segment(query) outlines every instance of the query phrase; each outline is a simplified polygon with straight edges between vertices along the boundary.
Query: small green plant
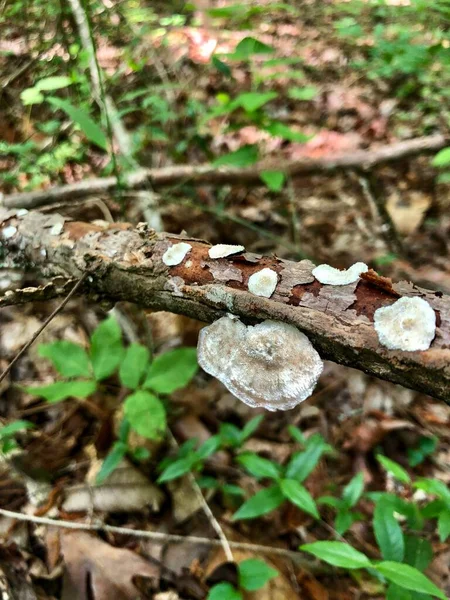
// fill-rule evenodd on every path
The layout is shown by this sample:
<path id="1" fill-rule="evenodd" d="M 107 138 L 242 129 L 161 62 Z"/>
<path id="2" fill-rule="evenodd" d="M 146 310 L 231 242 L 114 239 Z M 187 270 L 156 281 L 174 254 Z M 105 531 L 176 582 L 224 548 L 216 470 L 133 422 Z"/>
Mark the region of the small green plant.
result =
<path id="1" fill-rule="evenodd" d="M 218 583 L 211 588 L 206 600 L 243 600 L 243 592 L 247 591 L 252 592 L 261 589 L 272 579 L 278 575 L 277 571 L 266 564 L 265 562 L 258 559 L 247 559 L 238 564 L 238 586 L 236 587 L 228 582 Z"/>
<path id="2" fill-rule="evenodd" d="M 0 428 L 0 454 L 6 455 L 14 450 L 18 447 L 15 437 L 16 434 L 32 428 L 35 426 L 31 423 L 24 420 L 17 420 L 1 427 Z"/>
<path id="3" fill-rule="evenodd" d="M 336 516 L 334 524 L 334 528 L 339 535 L 344 535 L 346 531 L 350 528 L 353 523 L 364 518 L 362 514 L 351 510 L 358 502 L 361 497 L 364 490 L 364 474 L 360 472 L 354 476 L 344 489 L 341 498 L 336 498 L 333 496 L 324 496 L 318 499 L 318 503 L 332 507 L 336 510 Z"/>

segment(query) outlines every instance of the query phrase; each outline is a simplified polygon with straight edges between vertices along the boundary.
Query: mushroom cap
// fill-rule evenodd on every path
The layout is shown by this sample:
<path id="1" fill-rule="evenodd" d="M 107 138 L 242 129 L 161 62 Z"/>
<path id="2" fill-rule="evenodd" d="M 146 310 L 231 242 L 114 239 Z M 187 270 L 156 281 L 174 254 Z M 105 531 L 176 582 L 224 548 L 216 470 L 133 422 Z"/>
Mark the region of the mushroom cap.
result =
<path id="1" fill-rule="evenodd" d="M 427 301 L 418 297 L 402 297 L 391 305 L 376 310 L 374 314 L 374 326 L 381 344 L 391 350 L 416 351 L 427 350 L 435 336 L 436 324 L 436 316 L 434 311 Z"/>
<path id="2" fill-rule="evenodd" d="M 251 407 L 263 407 L 271 411 L 291 409 L 311 395 L 323 369 L 322 360 L 306 336 L 293 326 L 280 322 L 267 320 L 254 326 L 246 326 L 238 320 L 223 317 L 201 330 L 199 337 L 198 352 L 198 361 L 203 370 L 216 377 L 238 398 Z"/>
<path id="3" fill-rule="evenodd" d="M 326 264 L 319 265 L 314 269 L 312 271 L 313 276 L 322 284 L 333 285 L 346 285 L 357 281 L 361 274 L 368 271 L 368 266 L 364 263 L 358 262 L 345 270 L 340 270 Z"/>
<path id="4" fill-rule="evenodd" d="M 213 259 L 223 258 L 232 255 L 245 251 L 245 247 L 241 245 L 217 244 L 208 249 L 208 253 L 209 257 Z"/>
<path id="5" fill-rule="evenodd" d="M 263 269 L 254 273 L 249 277 L 248 286 L 249 291 L 255 295 L 268 298 L 274 293 L 278 282 L 278 276 L 276 272 L 269 268 L 263 268 Z"/>
<path id="6" fill-rule="evenodd" d="M 168 266 L 174 266 L 180 264 L 184 259 L 187 254 L 192 248 L 190 244 L 183 242 L 182 242 L 171 245 L 165 252 L 162 257 L 163 262 Z"/>

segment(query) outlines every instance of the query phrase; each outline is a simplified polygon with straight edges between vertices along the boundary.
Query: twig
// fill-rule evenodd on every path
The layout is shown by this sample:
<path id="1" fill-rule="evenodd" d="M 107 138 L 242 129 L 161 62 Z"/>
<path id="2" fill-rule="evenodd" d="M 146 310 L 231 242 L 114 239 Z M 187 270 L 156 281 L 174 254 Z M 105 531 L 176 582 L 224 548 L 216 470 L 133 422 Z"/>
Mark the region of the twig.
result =
<path id="1" fill-rule="evenodd" d="M 86 271 L 61 303 L 50 315 L 32 337 L 16 355 L 0 376 L 0 383 L 9 373 L 14 365 L 20 358 L 30 347 L 54 318 L 67 304 L 81 286 L 90 273 Z"/>
<path id="2" fill-rule="evenodd" d="M 222 541 L 198 536 L 187 536 L 135 529 L 99 523 L 83 523 L 29 515 L 0 508 L 0 515 L 9 518 L 41 525 L 77 530 L 92 531 L 100 531 L 150 539 L 157 543 L 163 544 L 168 542 L 179 543 L 200 544 L 215 547 L 222 547 Z M 288 558 L 298 565 L 314 573 L 330 572 L 329 568 L 303 557 L 297 552 L 280 548 L 243 542 L 228 541 L 229 546 L 237 550 L 242 550 L 258 554 L 278 556 Z"/>
<path id="3" fill-rule="evenodd" d="M 26 303 L 40 301 L 46 301 L 66 295 L 75 281 L 71 279 L 72 280 L 66 281 L 60 286 L 57 281 L 52 281 L 44 285 L 37 287 L 29 287 L 13 290 L 7 290 L 2 297 L 0 295 L 0 308 L 8 306 L 25 304 Z"/>

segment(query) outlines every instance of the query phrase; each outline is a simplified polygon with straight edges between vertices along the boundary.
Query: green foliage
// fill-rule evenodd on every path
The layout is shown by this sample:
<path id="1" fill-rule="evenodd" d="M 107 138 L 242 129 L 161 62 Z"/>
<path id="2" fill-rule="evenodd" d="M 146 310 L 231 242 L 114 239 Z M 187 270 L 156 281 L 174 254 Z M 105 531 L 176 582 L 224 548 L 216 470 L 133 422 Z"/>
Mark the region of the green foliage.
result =
<path id="1" fill-rule="evenodd" d="M 153 360 L 143 385 L 144 389 L 150 389 L 158 393 L 169 394 L 178 389 L 185 387 L 193 377 L 197 371 L 198 367 L 195 348 L 181 348 L 172 350 L 158 356 Z"/>
<path id="2" fill-rule="evenodd" d="M 429 456 L 433 454 L 437 447 L 438 443 L 438 438 L 436 437 L 421 436 L 419 440 L 417 448 L 408 448 L 407 455 L 408 453 L 408 461 L 410 466 L 414 467 L 422 463 Z"/>
<path id="3" fill-rule="evenodd" d="M 204 463 L 207 458 L 217 451 L 220 446 L 220 436 L 212 436 L 201 445 L 198 449 L 194 449 L 196 440 L 189 440 L 179 448 L 177 455 L 172 458 L 167 458 L 160 463 L 159 467 L 162 472 L 158 479 L 159 483 L 170 481 L 178 478 L 190 472 L 199 471 L 203 468 Z"/>
<path id="4" fill-rule="evenodd" d="M 267 459 L 261 457 L 254 453 L 247 452 L 240 454 L 237 458 L 237 462 L 247 470 L 252 475 L 258 479 L 268 478 L 276 480 L 280 478 L 281 472 L 281 467 L 275 463 Z"/>
<path id="5" fill-rule="evenodd" d="M 226 582 L 222 582 L 212 587 L 207 596 L 207 600 L 243 600 L 242 594 L 230 583 Z"/>
<path id="6" fill-rule="evenodd" d="M 138 390 L 126 398 L 124 405 L 124 413 L 131 427 L 140 435 L 146 438 L 156 440 L 162 437 L 166 428 L 166 412 L 164 406 L 159 398 L 150 392 L 143 390 Z"/>
<path id="7" fill-rule="evenodd" d="M 354 476 L 344 489 L 341 498 L 325 496 L 318 499 L 318 503 L 330 506 L 335 509 L 337 513 L 334 525 L 335 530 L 339 535 L 343 535 L 351 526 L 355 522 L 362 519 L 361 514 L 351 510 L 358 502 L 364 490 L 364 477 L 362 471 Z"/>
<path id="8" fill-rule="evenodd" d="M 278 575 L 278 572 L 274 569 L 268 566 L 264 561 L 257 559 L 248 559 L 241 562 L 238 567 L 239 577 L 239 586 L 246 591 L 255 591 L 265 586 L 267 582 Z"/>
<path id="9" fill-rule="evenodd" d="M 219 435 L 222 447 L 239 448 L 257 429 L 261 423 L 264 417 L 263 415 L 258 415 L 249 421 L 242 430 L 230 423 L 221 423 L 219 430 Z"/>
<path id="10" fill-rule="evenodd" d="M 353 569 L 368 568 L 372 566 L 371 561 L 362 553 L 358 551 L 348 544 L 343 542 L 331 541 L 320 541 L 300 546 L 300 550 L 311 554 L 331 565 L 348 569 Z"/>
<path id="11" fill-rule="evenodd" d="M 85 399 L 96 391 L 96 383 L 93 381 L 75 381 L 63 381 L 41 386 L 36 386 L 24 387 L 25 391 L 43 398 L 50 403 L 55 403 L 70 398 Z"/>
<path id="12" fill-rule="evenodd" d="M 48 344 L 41 344 L 38 351 L 40 356 L 45 357 L 51 360 L 56 370 L 62 375 L 67 378 L 76 377 L 89 377 L 91 372 L 89 356 L 83 348 L 77 344 L 65 340 L 61 340 Z"/>
<path id="13" fill-rule="evenodd" d="M 125 351 L 122 344 L 122 336 L 120 326 L 114 318 L 110 316 L 99 325 L 91 337 L 91 350 L 90 354 L 95 378 L 97 381 L 101 381 L 112 375 L 122 360 Z"/>
<path id="14" fill-rule="evenodd" d="M 391 561 L 385 561 L 373 565 L 374 569 L 389 581 L 405 589 L 434 596 L 443 600 L 446 600 L 446 597 L 442 591 L 417 569 L 408 565 Z"/>
<path id="15" fill-rule="evenodd" d="M 150 361 L 150 354 L 147 348 L 137 343 L 130 345 L 126 350 L 123 360 L 120 365 L 119 376 L 122 385 L 133 390 L 137 389 L 148 369 Z"/>
<path id="16" fill-rule="evenodd" d="M 4 455 L 8 453 L 17 448 L 17 444 L 15 440 L 15 434 L 34 428 L 34 425 L 30 422 L 23 420 L 17 420 L 5 425 L 0 427 L 0 454 Z"/>
<path id="17" fill-rule="evenodd" d="M 382 455 L 377 455 L 376 457 L 378 461 L 386 470 L 389 473 L 399 481 L 407 485 L 411 484 L 411 479 L 409 475 L 406 470 L 394 461 Z"/>
<path id="18" fill-rule="evenodd" d="M 259 158 L 259 153 L 257 145 L 245 145 L 237 150 L 221 156 L 213 161 L 213 165 L 218 167 L 219 166 L 246 167 L 255 164 Z"/>
<path id="19" fill-rule="evenodd" d="M 275 484 L 258 492 L 243 504 L 233 516 L 233 520 L 237 520 L 252 519 L 264 515 L 278 508 L 285 500 L 283 493 L 279 485 Z"/>
<path id="20" fill-rule="evenodd" d="M 282 479 L 280 482 L 280 486 L 284 497 L 305 512 L 317 519 L 320 518 L 315 502 L 304 486 L 294 479 Z"/>
<path id="21" fill-rule="evenodd" d="M 271 191 L 278 192 L 283 188 L 286 179 L 285 174 L 281 171 L 271 171 L 262 171 L 260 174 L 261 179 L 267 186 Z"/>
<path id="22" fill-rule="evenodd" d="M 103 150 L 107 151 L 107 137 L 101 128 L 90 116 L 87 112 L 80 108 L 75 106 L 69 102 L 60 98 L 54 97 L 48 97 L 47 100 L 54 108 L 59 109 L 66 113 L 69 117 L 82 131 L 88 140 Z"/>
<path id="23" fill-rule="evenodd" d="M 382 557 L 386 560 L 401 562 L 404 558 L 405 544 L 402 530 L 397 520 L 394 515 L 394 506 L 389 500 L 382 496 L 376 504 L 374 513 L 373 526 L 376 540 L 381 551 Z"/>

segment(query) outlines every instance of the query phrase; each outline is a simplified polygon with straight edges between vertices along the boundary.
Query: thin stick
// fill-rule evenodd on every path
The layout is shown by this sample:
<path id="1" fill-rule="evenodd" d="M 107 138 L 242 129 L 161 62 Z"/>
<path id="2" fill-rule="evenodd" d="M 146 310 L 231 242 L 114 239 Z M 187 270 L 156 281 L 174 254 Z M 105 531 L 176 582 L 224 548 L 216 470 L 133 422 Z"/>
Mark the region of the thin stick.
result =
<path id="1" fill-rule="evenodd" d="M 78 281 L 66 297 L 57 308 L 56 308 L 32 337 L 16 355 L 0 376 L 0 383 L 9 373 L 14 365 L 20 358 L 30 347 L 54 318 L 66 305 L 75 294 L 85 280 L 89 273 L 85 272 Z"/>

